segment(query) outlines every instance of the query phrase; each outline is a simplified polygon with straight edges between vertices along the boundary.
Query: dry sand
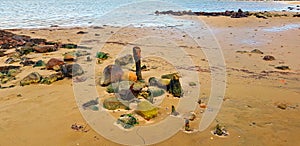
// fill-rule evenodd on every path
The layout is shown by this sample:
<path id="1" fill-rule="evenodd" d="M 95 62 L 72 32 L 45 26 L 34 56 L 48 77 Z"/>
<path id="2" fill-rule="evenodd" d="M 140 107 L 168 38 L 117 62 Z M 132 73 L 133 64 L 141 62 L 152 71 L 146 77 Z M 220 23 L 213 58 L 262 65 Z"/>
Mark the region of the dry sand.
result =
<path id="1" fill-rule="evenodd" d="M 280 18 L 259 19 L 254 17 L 235 19 L 224 17 L 198 17 L 209 26 L 219 42 L 225 58 L 227 71 L 227 87 L 223 105 L 216 119 L 206 131 L 189 134 L 180 131 L 169 139 L 156 145 L 299 145 L 300 123 L 299 111 L 300 97 L 300 65 L 299 61 L 300 35 L 299 27 L 287 30 L 272 32 L 265 31 L 264 29 L 292 24 L 299 24 L 300 19 L 288 17 Z M 85 125 L 86 123 L 78 109 L 73 92 L 72 80 L 66 79 L 48 85 L 31 85 L 23 87 L 18 86 L 10 89 L 0 89 L 0 146 L 13 145 L 119 145 L 102 137 L 87 125 L 88 132 L 73 131 L 70 127 L 75 123 Z M 182 33 L 170 28 L 127 28 L 117 32 L 118 28 L 108 26 L 103 29 L 94 30 L 101 35 L 114 34 L 109 41 L 123 43 L 106 43 L 102 51 L 109 53 L 116 57 L 124 46 L 130 48 L 135 45 L 139 44 L 141 48 L 156 48 L 165 49 L 169 46 L 160 45 L 165 41 L 149 41 L 147 45 L 131 42 L 147 34 L 157 34 L 175 41 L 181 46 L 185 46 L 185 50 L 197 65 L 201 66 L 200 70 L 195 72 L 199 73 L 199 83 L 201 87 L 200 98 L 207 103 L 210 92 L 210 76 L 208 64 L 205 55 L 191 41 L 189 37 L 184 37 Z M 75 34 L 79 31 L 87 31 L 83 28 L 60 29 L 52 28 L 50 29 L 14 30 L 13 33 L 29 35 L 33 37 L 44 38 L 51 41 L 60 41 L 64 43 L 79 43 L 85 39 L 83 34 Z M 156 73 L 158 75 L 171 72 L 175 68 L 171 65 L 159 63 L 150 60 L 144 63 L 158 67 L 144 73 L 146 78 Z M 230 134 L 227 138 L 220 138 L 212 135 L 210 131 L 214 128 L 217 123 L 225 125 Z M 61 49 L 57 52 L 47 53 L 49 55 L 31 54 L 34 60 L 42 58 L 46 60 L 55 57 L 62 58 L 61 53 L 71 50 Z M 197 107 L 195 111 L 197 115 L 196 121 L 191 123 L 192 128 L 197 128 L 204 110 Z M 113 63 L 114 58 L 110 58 L 102 64 L 96 64 L 96 74 L 100 75 L 103 68 L 108 64 Z M 17 77 L 16 82 L 34 70 L 30 67 L 25 67 Z M 277 70 L 273 67 L 283 63 L 287 65 L 292 69 L 288 71 Z M 257 48 L 265 54 L 243 53 L 236 53 L 236 51 L 250 51 Z M 261 58 L 265 55 L 272 55 L 277 59 L 273 61 L 265 61 Z M 284 103 L 289 106 L 283 111 L 276 106 L 280 103 Z M 100 98 L 104 94 L 105 88 L 97 86 Z M 1 61 L 2 66 L 6 58 L 2 56 Z M 171 105 L 167 104 L 161 106 L 164 108 Z M 269 72 L 268 74 L 261 73 L 262 71 Z M 193 54 L 200 54 L 194 57 Z"/>

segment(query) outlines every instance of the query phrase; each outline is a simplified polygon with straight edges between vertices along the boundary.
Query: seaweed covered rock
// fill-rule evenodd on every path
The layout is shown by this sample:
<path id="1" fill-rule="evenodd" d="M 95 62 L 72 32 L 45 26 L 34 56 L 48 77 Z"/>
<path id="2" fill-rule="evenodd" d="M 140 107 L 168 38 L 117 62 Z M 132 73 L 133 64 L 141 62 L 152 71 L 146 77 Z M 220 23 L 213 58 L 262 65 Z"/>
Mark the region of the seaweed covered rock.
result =
<path id="1" fill-rule="evenodd" d="M 20 83 L 21 86 L 29 85 L 35 83 L 39 83 L 42 78 L 42 77 L 39 73 L 35 72 L 31 73 L 21 80 Z"/>
<path id="2" fill-rule="evenodd" d="M 39 60 L 36 62 L 35 63 L 33 66 L 34 67 L 45 67 L 46 65 L 44 61 L 43 60 Z"/>
<path id="3" fill-rule="evenodd" d="M 134 63 L 133 58 L 134 57 L 130 54 L 126 54 L 128 55 L 122 56 L 120 57 L 115 60 L 115 64 L 121 66 L 125 66 L 129 64 L 133 64 Z"/>
<path id="4" fill-rule="evenodd" d="M 43 78 L 40 83 L 45 84 L 49 84 L 47 85 L 51 84 L 56 81 L 60 80 L 64 78 L 64 75 L 60 72 L 56 73 L 50 75 Z"/>
<path id="5" fill-rule="evenodd" d="M 120 81 L 123 75 L 123 71 L 120 66 L 114 65 L 108 65 L 108 66 L 104 68 L 102 78 L 101 76 L 100 85 L 102 86 L 106 86 L 110 84 L 115 82 Z"/>
<path id="6" fill-rule="evenodd" d="M 128 109 L 129 103 L 130 102 L 122 101 L 122 102 L 116 97 L 113 97 L 105 99 L 103 103 L 103 107 L 109 110 L 124 109 Z"/>
<path id="7" fill-rule="evenodd" d="M 128 129 L 134 127 L 134 125 L 139 124 L 137 119 L 131 114 L 124 114 L 119 117 L 121 118 L 118 118 L 117 123 L 118 124 L 120 124 L 123 128 Z"/>
<path id="8" fill-rule="evenodd" d="M 180 83 L 178 74 L 174 74 L 170 82 L 169 89 L 168 88 L 169 93 L 170 93 L 175 97 L 181 97 L 183 93 L 182 88 Z"/>
<path id="9" fill-rule="evenodd" d="M 158 114 L 158 108 L 156 107 L 148 101 L 144 100 L 146 101 L 141 101 L 139 104 L 138 102 L 137 109 L 134 111 L 138 114 L 144 118 L 144 119 L 149 120 L 157 116 Z"/>
<path id="10" fill-rule="evenodd" d="M 51 70 L 51 69 L 55 69 L 55 68 L 60 66 L 61 65 L 65 64 L 64 61 L 60 60 L 61 59 L 52 58 L 47 62 L 46 67 L 46 69 Z"/>
<path id="11" fill-rule="evenodd" d="M 64 76 L 67 77 L 71 77 L 78 76 L 84 74 L 84 72 L 82 68 L 79 64 L 65 64 L 61 66 L 61 70 Z"/>

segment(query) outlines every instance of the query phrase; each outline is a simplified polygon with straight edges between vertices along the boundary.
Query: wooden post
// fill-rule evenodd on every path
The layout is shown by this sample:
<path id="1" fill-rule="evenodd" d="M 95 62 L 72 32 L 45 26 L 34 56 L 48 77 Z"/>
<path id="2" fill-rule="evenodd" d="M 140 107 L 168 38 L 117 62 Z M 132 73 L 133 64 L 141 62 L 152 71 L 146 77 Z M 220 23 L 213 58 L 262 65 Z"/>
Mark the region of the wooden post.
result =
<path id="1" fill-rule="evenodd" d="M 142 80 L 141 67 L 141 49 L 138 47 L 134 47 L 133 50 L 133 54 L 136 66 L 136 70 L 137 80 Z"/>

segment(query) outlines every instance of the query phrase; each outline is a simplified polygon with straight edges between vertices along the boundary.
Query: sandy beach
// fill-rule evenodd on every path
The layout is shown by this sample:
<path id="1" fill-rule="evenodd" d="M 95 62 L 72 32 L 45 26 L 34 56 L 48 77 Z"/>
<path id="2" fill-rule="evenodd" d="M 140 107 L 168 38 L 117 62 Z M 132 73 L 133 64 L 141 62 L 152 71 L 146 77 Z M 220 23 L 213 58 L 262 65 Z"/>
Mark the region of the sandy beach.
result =
<path id="1" fill-rule="evenodd" d="M 226 65 L 226 91 L 223 104 L 215 120 L 206 130 L 201 132 L 187 133 L 180 131 L 165 141 L 155 144 L 160 146 L 169 145 L 288 145 L 299 145 L 298 136 L 300 129 L 300 112 L 299 108 L 300 100 L 300 65 L 299 61 L 300 55 L 299 51 L 300 45 L 300 17 L 274 17 L 266 19 L 251 17 L 235 19 L 223 16 L 217 17 L 195 16 L 179 16 L 178 19 L 196 19 L 207 24 L 218 42 L 223 53 Z M 119 145 L 101 136 L 88 124 L 81 114 L 74 95 L 73 87 L 75 83 L 70 79 L 66 78 L 55 82 L 50 85 L 38 84 L 19 86 L 19 81 L 32 72 L 38 72 L 42 75 L 53 74 L 54 70 L 42 70 L 29 66 L 21 67 L 21 72 L 17 75 L 16 79 L 0 86 L 5 87 L 12 84 L 17 86 L 12 88 L 0 89 L 0 146 L 19 145 L 82 145 L 86 146 L 99 145 Z M 96 81 L 94 83 L 100 98 L 106 98 L 114 95 L 106 93 L 106 87 L 99 86 L 99 78 L 104 68 L 108 65 L 114 63 L 115 57 L 123 51 L 131 51 L 132 47 L 139 46 L 142 50 L 161 49 L 172 57 L 176 58 L 179 55 L 173 52 L 164 40 L 149 39 L 146 45 L 134 41 L 144 36 L 154 34 L 176 42 L 180 46 L 199 68 L 195 69 L 183 68 L 197 74 L 200 81 L 195 81 L 197 86 L 191 87 L 187 84 L 183 84 L 184 89 L 195 88 L 201 88 L 199 97 L 206 105 L 211 91 L 211 72 L 207 58 L 190 37 L 187 37 L 185 33 L 172 27 L 143 27 L 139 28 L 135 27 L 118 28 L 118 27 L 105 26 L 101 28 L 65 28 L 55 27 L 44 29 L 23 29 L 5 30 L 14 34 L 25 35 L 34 38 L 41 38 L 56 42 L 82 44 L 89 40 L 92 42 L 105 35 L 112 35 L 100 51 L 109 53 L 112 57 L 95 66 Z M 172 64 L 156 58 L 147 57 L 142 60 L 150 70 L 142 72 L 146 80 L 153 76 L 158 76 L 177 71 Z M 77 49 L 69 49 L 59 48 L 58 51 L 43 53 L 30 53 L 26 56 L 35 61 L 42 59 L 46 61 L 52 58 L 64 59 L 62 54 Z M 158 116 L 151 121 L 158 122 L 169 116 L 171 105 L 177 105 L 179 99 L 166 95 L 165 101 L 160 107 Z M 218 123 L 225 126 L 230 135 L 225 137 L 218 137 L 210 133 Z M 191 129 L 197 129 L 205 108 L 201 108 L 197 105 L 195 110 L 196 118 L 191 124 Z M 85 132 L 71 129 L 71 125 L 76 123 L 84 126 Z M 4 66 L 8 56 L 0 57 L 0 66 Z M 273 56 L 276 60 L 268 61 L 263 59 L 267 55 Z M 274 68 L 283 65 L 288 66 L 290 70 L 283 70 Z M 260 50 L 264 54 L 250 52 L 255 49 Z M 192 80 L 188 73 L 181 75 Z M 96 64 L 95 54 L 91 54 L 92 58 Z M 96 37 L 92 39 L 87 37 L 88 34 Z M 20 65 L 16 61 L 10 65 Z M 141 122 L 147 127 L 147 121 Z M 7 54 L 15 49 L 8 49 Z M 77 33 L 81 31 L 89 34 Z M 154 124 L 150 121 L 148 125 Z"/>

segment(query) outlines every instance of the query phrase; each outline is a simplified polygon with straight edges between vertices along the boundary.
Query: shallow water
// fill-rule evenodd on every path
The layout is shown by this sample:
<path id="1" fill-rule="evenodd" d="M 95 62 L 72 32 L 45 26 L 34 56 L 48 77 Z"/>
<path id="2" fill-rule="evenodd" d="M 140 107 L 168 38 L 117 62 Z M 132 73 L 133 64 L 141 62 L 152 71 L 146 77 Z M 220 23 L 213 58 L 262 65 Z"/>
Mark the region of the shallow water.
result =
<path id="1" fill-rule="evenodd" d="M 294 29 L 300 29 L 300 23 L 292 23 L 294 24 L 289 24 L 281 26 L 276 26 L 274 27 L 262 29 L 265 31 L 270 32 L 278 32 Z"/>
<path id="2" fill-rule="evenodd" d="M 0 28 L 30 28 L 49 27 L 52 25 L 67 26 L 85 26 L 109 24 L 118 25 L 128 25 L 128 19 L 138 19 L 148 22 L 144 25 L 166 26 L 165 25 L 177 23 L 177 21 L 166 16 L 154 16 L 153 13 L 157 10 L 181 10 L 204 11 L 215 11 L 236 10 L 240 8 L 246 11 L 280 11 L 287 8 L 289 6 L 280 3 L 270 2 L 247 2 L 200 0 L 164 0 L 156 1 L 142 0 L 137 3 L 135 0 L 95 0 L 93 1 L 87 0 L 11 0 L 1 0 L 0 7 Z M 117 17 L 118 21 L 109 21 Z M 168 24 L 161 23 L 162 21 Z M 181 25 L 180 23 L 175 25 Z"/>

